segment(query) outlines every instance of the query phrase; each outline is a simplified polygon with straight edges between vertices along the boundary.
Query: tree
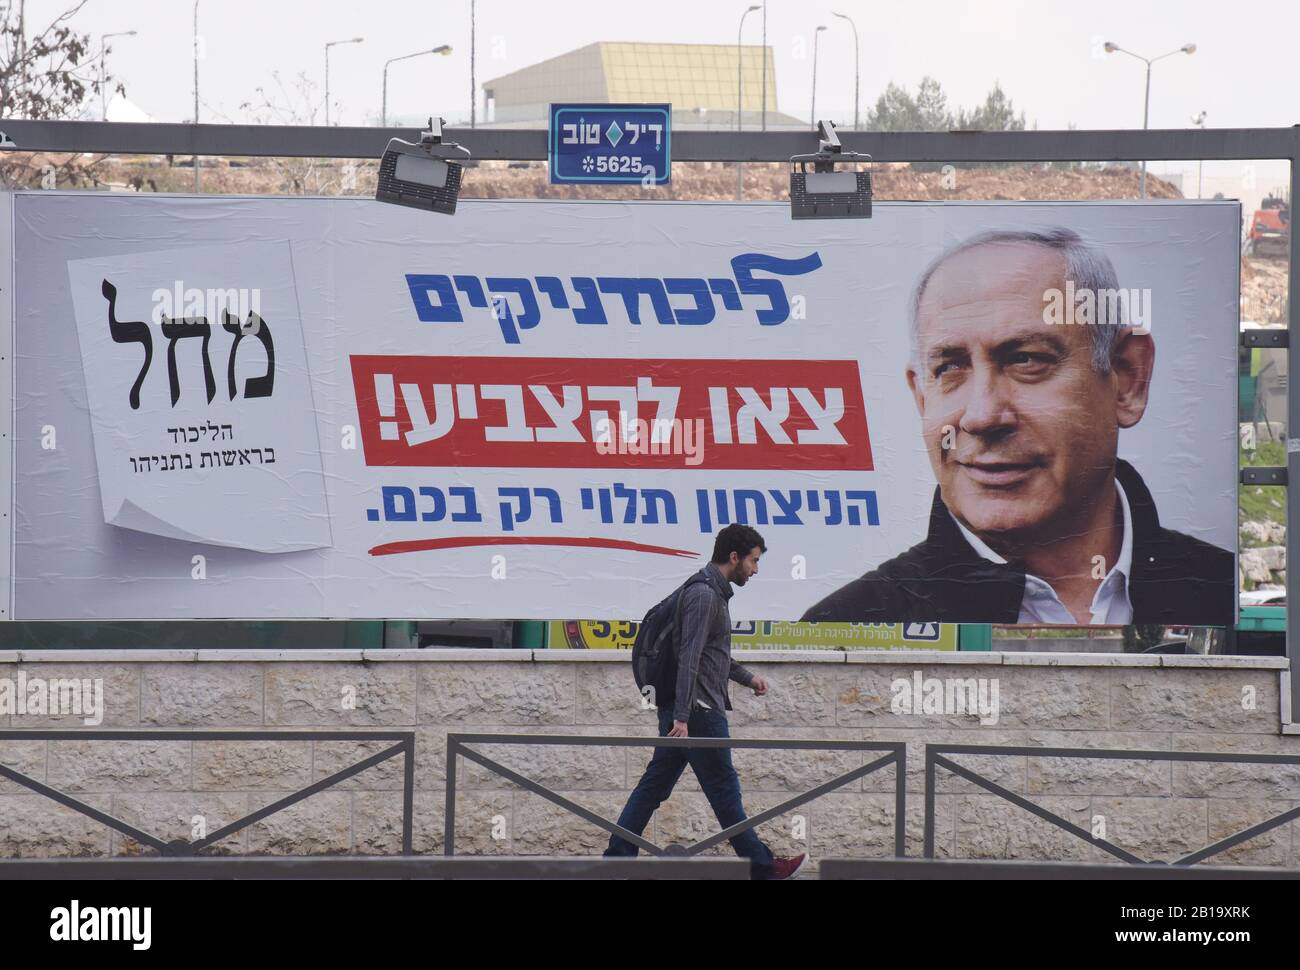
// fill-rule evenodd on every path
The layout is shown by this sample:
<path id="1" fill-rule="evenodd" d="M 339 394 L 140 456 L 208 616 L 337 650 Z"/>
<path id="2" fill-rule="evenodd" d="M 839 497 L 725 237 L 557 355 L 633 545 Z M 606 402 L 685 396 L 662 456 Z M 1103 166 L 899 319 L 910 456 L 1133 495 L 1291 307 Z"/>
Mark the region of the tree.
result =
<path id="1" fill-rule="evenodd" d="M 1023 110 L 1017 117 L 1012 101 L 1001 88 L 999 83 L 995 82 L 993 89 L 988 93 L 983 104 L 969 112 L 959 109 L 957 116 L 957 128 L 987 131 L 1023 131 L 1027 127 Z"/>
<path id="2" fill-rule="evenodd" d="M 68 22 L 86 5 L 87 0 L 80 0 L 28 38 L 24 4 L 0 3 L 0 117 L 36 120 L 69 120 L 85 116 L 89 104 L 102 92 L 95 64 L 102 51 L 92 49 L 90 35 L 77 32 Z M 0 179 L 7 188 L 64 185 L 98 184 L 97 174 L 107 156 L 87 160 L 78 152 L 64 157 L 7 151 L 0 155 Z M 104 78 L 105 88 L 125 93 L 124 87 L 111 77 Z"/>
<path id="3" fill-rule="evenodd" d="M 868 111 L 868 128 L 877 131 L 944 131 L 957 128 L 991 131 L 1017 131 L 1026 129 L 1026 119 L 1023 111 L 1017 114 L 1012 101 L 996 82 L 981 105 L 969 110 L 958 108 L 955 114 L 949 106 L 947 97 L 938 81 L 927 75 L 920 81 L 915 96 L 902 86 L 890 81 L 872 109 Z"/>
<path id="4" fill-rule="evenodd" d="M 952 126 L 952 115 L 947 105 L 947 98 L 938 81 L 926 75 L 920 82 L 916 103 L 920 131 L 948 131 Z"/>
<path id="5" fill-rule="evenodd" d="M 868 111 L 867 126 L 869 130 L 884 131 L 929 131 L 946 130 L 950 127 L 951 117 L 946 104 L 946 98 L 939 83 L 931 77 L 927 76 L 919 83 L 917 97 L 912 96 L 905 88 L 892 82 L 888 83 L 885 90 L 879 97 L 874 107 Z"/>
<path id="6" fill-rule="evenodd" d="M 947 131 L 955 128 L 994 131 L 1025 130 L 1026 120 L 1023 111 L 1017 116 L 1011 100 L 996 82 L 982 104 L 970 110 L 960 108 L 954 113 L 939 82 L 927 75 L 919 83 L 915 96 L 902 86 L 890 82 L 868 114 L 867 126 L 870 131 Z M 920 171 L 940 170 L 942 163 L 913 163 L 913 169 Z M 1013 163 L 984 163 L 979 167 L 1003 167 Z M 968 162 L 956 167 L 972 167 Z"/>

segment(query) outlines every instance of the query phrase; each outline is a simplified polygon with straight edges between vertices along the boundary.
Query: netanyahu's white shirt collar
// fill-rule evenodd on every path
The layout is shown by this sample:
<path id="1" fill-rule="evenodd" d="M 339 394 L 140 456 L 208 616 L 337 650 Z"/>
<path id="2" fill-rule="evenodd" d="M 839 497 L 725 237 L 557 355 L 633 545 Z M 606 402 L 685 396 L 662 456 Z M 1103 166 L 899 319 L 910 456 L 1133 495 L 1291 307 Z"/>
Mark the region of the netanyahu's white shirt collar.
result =
<path id="1" fill-rule="evenodd" d="M 1132 561 L 1132 523 L 1130 506 L 1123 488 L 1117 479 L 1115 485 L 1121 505 L 1123 521 L 1123 535 L 1119 558 L 1098 587 L 1090 608 L 1092 625 L 1123 625 L 1132 622 L 1132 608 L 1128 590 Z M 1017 622 L 1024 624 L 1048 624 L 1079 625 L 1047 581 L 1027 573 L 1025 590 Z M 983 559 L 998 564 L 1007 564 L 1005 560 L 948 512 L 973 550 Z"/>

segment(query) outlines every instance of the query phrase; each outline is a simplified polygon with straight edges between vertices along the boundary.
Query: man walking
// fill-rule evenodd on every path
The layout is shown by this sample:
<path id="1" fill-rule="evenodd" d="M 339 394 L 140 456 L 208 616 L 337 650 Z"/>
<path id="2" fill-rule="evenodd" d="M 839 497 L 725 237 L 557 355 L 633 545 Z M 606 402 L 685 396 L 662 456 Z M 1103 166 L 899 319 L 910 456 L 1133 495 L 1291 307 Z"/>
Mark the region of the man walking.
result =
<path id="1" fill-rule="evenodd" d="M 760 555 L 767 550 L 760 534 L 752 527 L 734 523 L 718 532 L 711 562 L 699 572 L 704 581 L 690 583 L 683 592 L 680 607 L 680 636 L 675 695 L 671 704 L 659 704 L 659 736 L 729 738 L 726 710 L 731 710 L 727 681 L 734 680 L 762 696 L 769 690 L 765 680 L 731 659 L 731 622 L 728 602 L 733 594 L 732 586 L 743 586 L 757 573 Z M 730 748 L 659 747 L 618 818 L 618 825 L 640 836 L 660 804 L 668 798 L 688 763 L 692 768 L 721 826 L 726 829 L 746 819 L 738 777 L 734 768 Z M 777 859 L 752 828 L 730 839 L 737 855 L 750 859 L 756 879 L 787 879 L 795 875 L 807 861 L 807 855 Z M 635 856 L 639 848 L 618 835 L 611 836 L 605 857 Z"/>

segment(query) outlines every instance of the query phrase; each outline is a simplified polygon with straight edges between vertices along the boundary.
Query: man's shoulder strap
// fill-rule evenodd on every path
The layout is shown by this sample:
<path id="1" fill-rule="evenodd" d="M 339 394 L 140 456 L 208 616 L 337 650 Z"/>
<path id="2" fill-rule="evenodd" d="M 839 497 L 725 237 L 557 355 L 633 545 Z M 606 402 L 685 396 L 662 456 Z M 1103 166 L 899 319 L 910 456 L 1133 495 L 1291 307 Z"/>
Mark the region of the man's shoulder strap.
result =
<path id="1" fill-rule="evenodd" d="M 703 569 L 689 576 L 679 589 L 677 595 L 677 603 L 676 616 L 679 625 L 684 605 L 684 600 L 686 592 L 691 586 L 702 583 L 710 586 L 708 578 L 705 574 Z"/>

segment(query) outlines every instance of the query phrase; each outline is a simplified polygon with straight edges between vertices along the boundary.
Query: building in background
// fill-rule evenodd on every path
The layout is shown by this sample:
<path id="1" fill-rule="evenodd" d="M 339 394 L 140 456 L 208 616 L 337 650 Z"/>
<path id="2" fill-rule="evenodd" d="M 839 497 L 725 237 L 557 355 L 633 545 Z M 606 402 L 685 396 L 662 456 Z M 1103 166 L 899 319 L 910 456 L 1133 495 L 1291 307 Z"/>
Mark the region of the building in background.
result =
<path id="1" fill-rule="evenodd" d="M 767 128 L 807 128 L 805 121 L 777 112 L 774 61 L 771 47 L 704 44 L 597 42 L 486 82 L 483 87 L 490 124 L 505 127 L 546 127 L 551 103 L 671 103 L 674 128 L 735 129 L 739 94 L 742 125 L 746 128 L 759 128 L 763 106 L 763 71 L 766 75 Z"/>

